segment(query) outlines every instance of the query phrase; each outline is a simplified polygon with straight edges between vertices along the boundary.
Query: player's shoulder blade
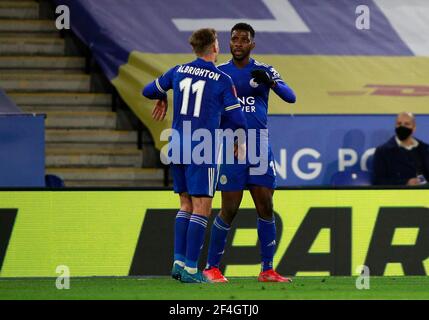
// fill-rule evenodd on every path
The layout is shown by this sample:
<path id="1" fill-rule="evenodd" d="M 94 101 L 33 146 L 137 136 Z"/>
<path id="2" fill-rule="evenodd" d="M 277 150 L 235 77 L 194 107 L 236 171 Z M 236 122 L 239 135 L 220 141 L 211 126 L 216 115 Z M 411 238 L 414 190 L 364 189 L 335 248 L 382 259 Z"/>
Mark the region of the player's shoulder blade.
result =
<path id="1" fill-rule="evenodd" d="M 231 80 L 232 82 L 232 80 L 231 76 L 224 71 L 223 72 L 222 68 L 223 67 L 219 68 L 221 66 L 217 66 L 216 69 L 217 69 L 221 76 L 221 80 L 229 83 Z"/>
<path id="2" fill-rule="evenodd" d="M 227 80 L 233 79 L 230 77 L 231 76 L 221 70 L 219 70 L 220 74 L 221 74 L 221 78 Z"/>
<path id="3" fill-rule="evenodd" d="M 192 63 L 193 62 L 189 62 L 187 63 L 181 64 L 176 66 L 175 68 L 175 72 L 178 73 L 186 73 L 186 72 L 189 68 Z"/>

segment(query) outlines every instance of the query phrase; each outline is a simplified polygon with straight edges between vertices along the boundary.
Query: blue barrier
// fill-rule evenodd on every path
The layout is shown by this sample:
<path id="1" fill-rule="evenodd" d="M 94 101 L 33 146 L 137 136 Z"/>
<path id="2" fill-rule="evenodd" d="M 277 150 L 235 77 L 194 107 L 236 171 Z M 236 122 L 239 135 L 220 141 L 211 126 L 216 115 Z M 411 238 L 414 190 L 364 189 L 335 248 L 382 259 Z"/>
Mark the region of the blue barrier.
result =
<path id="1" fill-rule="evenodd" d="M 45 115 L 26 114 L 21 111 L 12 100 L 8 98 L 4 91 L 0 89 L 0 187 L 45 187 L 45 150 L 44 123 Z"/>
<path id="2" fill-rule="evenodd" d="M 0 187 L 45 187 L 45 160 L 44 115 L 20 114 L 0 114 Z"/>
<path id="3" fill-rule="evenodd" d="M 20 113 L 22 112 L 16 105 L 6 94 L 0 87 L 0 114 L 4 113 L 5 114 L 16 113 Z"/>

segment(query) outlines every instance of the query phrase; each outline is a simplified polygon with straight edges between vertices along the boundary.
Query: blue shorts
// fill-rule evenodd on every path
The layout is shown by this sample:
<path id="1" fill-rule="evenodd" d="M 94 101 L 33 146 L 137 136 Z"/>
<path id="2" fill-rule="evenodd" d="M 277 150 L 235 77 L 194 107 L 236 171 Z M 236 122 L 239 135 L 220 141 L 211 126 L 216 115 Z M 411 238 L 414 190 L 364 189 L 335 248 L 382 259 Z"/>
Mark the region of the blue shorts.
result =
<path id="1" fill-rule="evenodd" d="M 192 196 L 199 196 L 212 197 L 214 196 L 218 179 L 218 172 L 217 165 L 208 166 L 206 165 L 202 166 L 190 164 L 189 165 L 177 164 L 170 165 L 173 179 L 173 184 L 175 193 L 181 193 L 186 192 Z"/>
<path id="2" fill-rule="evenodd" d="M 259 166 L 255 165 L 241 164 L 225 164 L 220 166 L 219 179 L 217 190 L 222 191 L 238 191 L 245 190 L 252 186 L 252 185 L 261 186 L 271 189 L 276 189 L 276 174 L 274 157 L 270 147 L 269 149 L 267 165 L 258 169 Z"/>

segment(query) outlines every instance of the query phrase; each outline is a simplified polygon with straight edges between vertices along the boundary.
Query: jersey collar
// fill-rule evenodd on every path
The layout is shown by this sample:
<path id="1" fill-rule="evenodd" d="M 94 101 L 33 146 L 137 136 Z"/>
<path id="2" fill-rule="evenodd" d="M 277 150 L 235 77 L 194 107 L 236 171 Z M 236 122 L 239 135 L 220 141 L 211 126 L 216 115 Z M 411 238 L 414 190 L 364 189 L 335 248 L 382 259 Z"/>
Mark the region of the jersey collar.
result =
<path id="1" fill-rule="evenodd" d="M 200 64 L 214 66 L 216 65 L 212 62 L 210 62 L 203 60 L 204 59 L 198 57 L 194 62 L 198 62 L 196 63 Z"/>
<path id="2" fill-rule="evenodd" d="M 241 70 L 251 68 L 254 64 L 255 59 L 254 61 L 254 59 L 250 57 L 249 60 L 248 64 L 242 68 L 239 68 L 234 64 L 233 59 L 230 59 L 230 61 L 231 65 L 235 67 L 237 69 Z"/>

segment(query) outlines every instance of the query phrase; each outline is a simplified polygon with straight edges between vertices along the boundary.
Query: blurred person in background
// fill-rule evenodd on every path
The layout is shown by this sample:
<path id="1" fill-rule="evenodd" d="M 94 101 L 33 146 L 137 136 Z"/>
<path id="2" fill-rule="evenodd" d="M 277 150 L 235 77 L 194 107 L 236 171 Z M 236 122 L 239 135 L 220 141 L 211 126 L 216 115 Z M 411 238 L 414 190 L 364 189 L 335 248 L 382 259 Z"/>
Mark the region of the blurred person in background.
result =
<path id="1" fill-rule="evenodd" d="M 377 147 L 374 157 L 374 185 L 401 185 L 414 186 L 427 184 L 429 180 L 429 145 L 414 137 L 416 129 L 416 121 L 415 117 L 412 113 L 402 112 L 397 116 L 396 121 L 395 136 L 381 146 Z"/>

